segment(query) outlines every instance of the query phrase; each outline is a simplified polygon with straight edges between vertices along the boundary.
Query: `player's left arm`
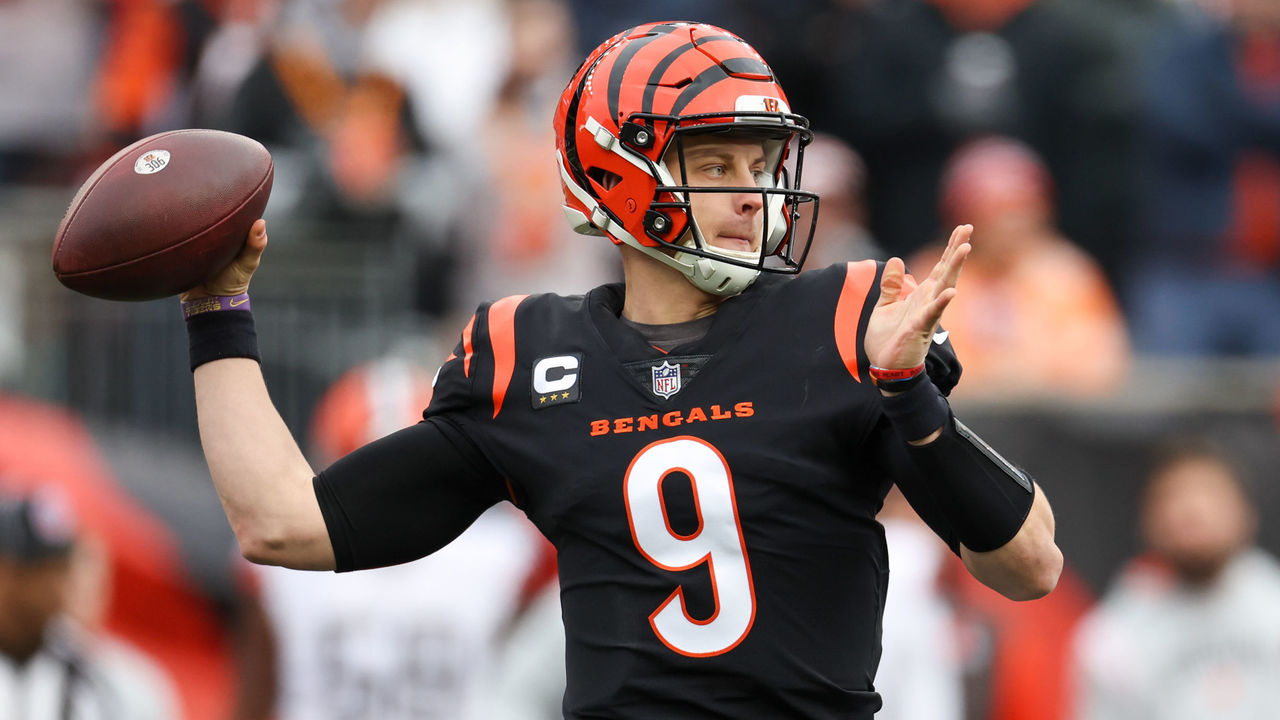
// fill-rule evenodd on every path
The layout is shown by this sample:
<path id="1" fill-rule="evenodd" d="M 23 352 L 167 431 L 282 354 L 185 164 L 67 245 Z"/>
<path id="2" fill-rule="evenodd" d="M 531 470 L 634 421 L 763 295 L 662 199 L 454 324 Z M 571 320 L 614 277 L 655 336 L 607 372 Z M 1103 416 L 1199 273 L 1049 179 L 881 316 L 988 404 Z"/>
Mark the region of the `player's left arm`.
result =
<path id="1" fill-rule="evenodd" d="M 951 529 L 967 568 L 980 581 L 1012 599 L 1031 599 L 1043 596 L 1055 588 L 1064 560 L 1054 540 L 1055 525 L 1052 510 L 1044 494 L 1024 472 L 1013 466 L 952 417 L 948 403 L 926 376 L 899 391 L 882 388 L 884 411 L 899 438 L 905 440 L 907 461 L 904 491 L 916 483 L 926 491 Z M 936 266 L 914 289 L 905 291 L 905 269 L 900 259 L 890 259 L 882 272 L 879 298 L 868 320 L 863 343 L 872 366 L 889 370 L 911 369 L 923 364 L 946 307 L 956 295 L 956 283 L 970 250 L 971 225 L 957 226 Z"/>
<path id="2" fill-rule="evenodd" d="M 922 520 L 961 557 L 973 577 L 1013 600 L 1035 599 L 1049 593 L 1055 586 L 1062 567 L 1062 556 L 1054 541 L 1054 517 L 1045 493 L 1026 472 L 1010 463 L 952 415 L 934 389 L 940 405 L 942 429 L 931 442 L 916 444 L 903 441 L 901 424 L 886 420 L 876 431 L 876 440 L 888 472 Z"/>
<path id="3" fill-rule="evenodd" d="M 960 555 L 968 571 L 982 583 L 1013 600 L 1027 600 L 1041 598 L 1053 590 L 1061 574 L 1064 561 L 1063 556 L 1055 541 L 1055 520 L 1050 504 L 1041 488 L 1033 480 L 1034 492 L 1031 508 L 1022 524 L 1012 539 L 997 549 L 985 552 L 972 550 L 961 544 Z"/>
<path id="4" fill-rule="evenodd" d="M 1063 557 L 1054 540 L 1055 522 L 1051 506 L 1041 487 L 1025 471 L 1009 462 L 945 409 L 944 427 L 931 442 L 901 443 L 906 446 L 897 448 L 894 476 L 907 497 L 927 521 L 956 550 L 972 576 L 1014 601 L 1041 598 L 1054 588 L 1062 569 Z"/>

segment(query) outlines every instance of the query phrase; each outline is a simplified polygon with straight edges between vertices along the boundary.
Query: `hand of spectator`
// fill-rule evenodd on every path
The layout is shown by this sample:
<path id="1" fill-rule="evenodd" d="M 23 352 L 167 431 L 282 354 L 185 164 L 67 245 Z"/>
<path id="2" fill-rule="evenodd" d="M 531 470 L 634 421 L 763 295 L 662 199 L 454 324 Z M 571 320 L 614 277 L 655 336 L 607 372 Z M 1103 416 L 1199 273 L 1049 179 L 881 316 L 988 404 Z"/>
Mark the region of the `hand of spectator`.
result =
<path id="1" fill-rule="evenodd" d="M 246 293 L 252 276 L 260 264 L 262 254 L 267 244 L 266 224 L 264 220 L 258 219 L 252 225 L 244 246 L 233 261 L 212 278 L 200 285 L 185 292 L 180 295 L 181 300 L 185 301 L 212 296 L 234 296 Z"/>
<path id="2" fill-rule="evenodd" d="M 873 366 L 892 369 L 911 368 L 923 363 L 944 310 L 956 294 L 956 284 L 962 267 L 971 249 L 969 241 L 973 229 L 971 225 L 962 225 L 955 228 L 942 255 L 928 276 L 913 290 L 908 290 L 904 295 L 905 269 L 903 261 L 895 256 L 887 261 L 882 275 L 880 297 L 869 319 L 864 341 L 868 358 Z"/>

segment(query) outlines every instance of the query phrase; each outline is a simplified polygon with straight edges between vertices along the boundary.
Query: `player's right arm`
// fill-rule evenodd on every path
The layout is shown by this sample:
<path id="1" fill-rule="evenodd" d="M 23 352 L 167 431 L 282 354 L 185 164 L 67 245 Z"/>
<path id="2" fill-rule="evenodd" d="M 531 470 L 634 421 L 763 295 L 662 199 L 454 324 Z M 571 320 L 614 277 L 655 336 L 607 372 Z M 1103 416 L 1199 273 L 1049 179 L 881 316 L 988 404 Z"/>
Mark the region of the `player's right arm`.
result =
<path id="1" fill-rule="evenodd" d="M 259 364 L 253 358 L 229 357 L 200 364 L 193 372 L 201 444 L 217 491 L 244 556 L 255 563 L 278 565 L 299 569 L 334 569 L 336 559 L 312 483 L 313 471 L 269 397 Z M 265 222 L 259 219 L 252 227 L 244 248 L 231 265 L 205 284 L 183 294 L 184 301 L 206 296 L 233 296 L 246 292 L 267 243 Z"/>
<path id="2" fill-rule="evenodd" d="M 194 371 L 194 379 L 200 437 L 210 472 L 225 512 L 245 557 L 253 562 L 300 569 L 327 570 L 335 569 L 335 556 L 312 484 L 314 473 L 270 399 L 258 363 L 248 358 L 227 358 L 203 364 Z"/>
<path id="3" fill-rule="evenodd" d="M 209 329 L 238 324 L 252 328 L 251 315 L 212 317 L 213 325 L 188 325 L 192 340 L 195 388 L 201 440 L 214 483 L 244 555 L 253 562 L 302 569 L 356 570 L 410 561 L 425 556 L 451 542 L 491 505 L 510 496 L 505 480 L 443 407 L 467 408 L 469 383 L 453 381 L 437 415 L 358 449 L 315 475 L 271 401 L 258 363 L 251 357 L 225 357 L 222 350 L 241 351 L 234 339 Z M 245 293 L 266 245 L 265 223 L 257 221 L 240 256 L 213 280 L 182 295 L 184 300 Z M 451 379 L 459 368 L 447 365 L 442 374 Z"/>

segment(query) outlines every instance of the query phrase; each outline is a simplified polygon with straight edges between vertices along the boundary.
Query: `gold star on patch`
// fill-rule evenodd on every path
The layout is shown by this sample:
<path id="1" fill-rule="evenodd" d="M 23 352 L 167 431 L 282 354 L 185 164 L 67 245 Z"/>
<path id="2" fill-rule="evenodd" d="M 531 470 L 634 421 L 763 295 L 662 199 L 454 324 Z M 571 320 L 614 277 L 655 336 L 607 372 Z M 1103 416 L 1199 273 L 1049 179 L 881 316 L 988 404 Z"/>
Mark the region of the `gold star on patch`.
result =
<path id="1" fill-rule="evenodd" d="M 539 399 L 539 403 L 542 404 L 546 402 L 548 397 L 544 396 L 540 396 Z"/>
<path id="2" fill-rule="evenodd" d="M 568 399 L 570 394 L 566 391 L 561 394 L 561 399 Z"/>

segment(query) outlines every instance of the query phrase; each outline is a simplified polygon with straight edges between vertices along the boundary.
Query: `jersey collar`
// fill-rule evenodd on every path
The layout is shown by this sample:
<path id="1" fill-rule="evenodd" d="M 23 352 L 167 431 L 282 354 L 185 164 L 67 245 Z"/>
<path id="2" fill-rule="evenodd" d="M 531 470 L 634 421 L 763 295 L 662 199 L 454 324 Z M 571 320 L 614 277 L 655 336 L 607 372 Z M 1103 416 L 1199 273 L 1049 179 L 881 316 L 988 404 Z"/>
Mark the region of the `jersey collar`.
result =
<path id="1" fill-rule="evenodd" d="M 712 355 L 736 341 L 750 325 L 748 318 L 766 295 L 770 295 L 779 283 L 788 281 L 788 277 L 763 275 L 741 294 L 727 299 L 720 304 L 708 332 L 701 338 L 671 349 L 671 353 Z M 588 294 L 587 301 L 592 322 L 604 342 L 620 360 L 626 362 L 660 357 L 666 354 L 654 347 L 638 332 L 621 321 L 620 316 L 625 297 L 625 286 L 621 283 L 612 283 L 595 288 Z"/>

